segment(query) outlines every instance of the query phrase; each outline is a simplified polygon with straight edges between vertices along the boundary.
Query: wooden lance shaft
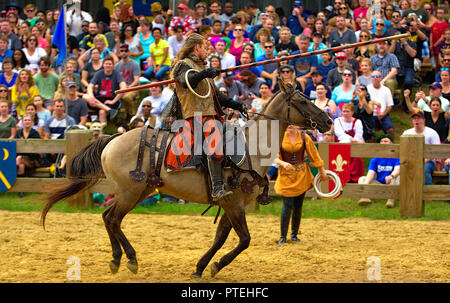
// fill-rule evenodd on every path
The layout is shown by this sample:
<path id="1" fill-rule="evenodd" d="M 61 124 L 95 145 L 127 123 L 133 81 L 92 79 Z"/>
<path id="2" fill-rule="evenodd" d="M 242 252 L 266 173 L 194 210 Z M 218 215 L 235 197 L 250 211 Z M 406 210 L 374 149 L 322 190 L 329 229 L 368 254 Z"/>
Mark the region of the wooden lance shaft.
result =
<path id="1" fill-rule="evenodd" d="M 271 59 L 263 61 L 246 64 L 228 68 L 219 71 L 222 73 L 230 72 L 238 70 L 246 69 L 257 66 L 283 61 L 290 60 L 326 53 L 332 52 L 336 52 L 347 49 L 372 44 L 388 41 L 411 37 L 409 33 L 397 35 L 381 38 L 375 39 L 367 41 L 344 45 L 320 50 L 308 52 L 287 56 Z M 115 91 L 116 94 L 125 93 L 157 86 L 165 85 L 177 82 L 179 81 L 175 79 L 171 79 L 169 80 L 165 80 L 163 81 L 150 83 L 137 86 Z"/>

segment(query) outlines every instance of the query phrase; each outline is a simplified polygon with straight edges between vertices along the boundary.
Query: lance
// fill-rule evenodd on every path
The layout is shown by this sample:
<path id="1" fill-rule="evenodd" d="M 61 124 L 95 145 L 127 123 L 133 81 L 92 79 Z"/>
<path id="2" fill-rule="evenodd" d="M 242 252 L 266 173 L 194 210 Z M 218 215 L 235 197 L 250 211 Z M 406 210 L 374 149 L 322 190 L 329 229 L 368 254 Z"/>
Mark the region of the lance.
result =
<path id="1" fill-rule="evenodd" d="M 410 37 L 410 33 L 401 34 L 392 36 L 374 39 L 372 40 L 343 45 L 334 47 L 315 51 L 307 52 L 286 56 L 271 59 L 262 61 L 245 64 L 220 70 L 220 73 L 232 72 L 237 70 L 241 70 L 263 65 L 296 59 L 325 53 L 336 52 L 351 48 L 389 41 L 401 39 Z M 158 86 L 174 83 L 179 81 L 176 79 L 170 79 L 162 81 L 149 83 L 137 86 L 115 91 L 116 94 L 125 93 L 148 88 Z"/>

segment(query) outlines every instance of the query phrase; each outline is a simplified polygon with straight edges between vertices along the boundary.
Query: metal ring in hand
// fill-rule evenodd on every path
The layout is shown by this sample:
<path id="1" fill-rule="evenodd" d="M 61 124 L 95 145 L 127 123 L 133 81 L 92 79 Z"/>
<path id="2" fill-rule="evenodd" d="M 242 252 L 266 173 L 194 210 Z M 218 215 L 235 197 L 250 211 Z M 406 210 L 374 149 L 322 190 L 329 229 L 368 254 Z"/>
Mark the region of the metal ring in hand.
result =
<path id="1" fill-rule="evenodd" d="M 332 199 L 336 198 L 341 195 L 343 190 L 341 181 L 339 177 L 335 172 L 328 170 L 326 170 L 326 174 L 328 175 L 330 179 L 332 179 L 335 184 L 335 186 L 333 190 L 329 193 L 322 193 L 319 188 L 320 178 L 320 174 L 316 174 L 314 181 L 314 188 L 319 197 L 325 199 Z"/>
<path id="2" fill-rule="evenodd" d="M 189 69 L 185 74 L 185 81 L 189 90 L 196 96 L 201 99 L 205 99 L 209 97 L 211 93 L 211 87 L 208 81 L 208 92 L 206 95 L 202 96 L 197 93 L 191 86 L 189 82 L 188 76 L 190 72 L 194 71 L 195 72 L 200 72 L 194 69 Z"/>

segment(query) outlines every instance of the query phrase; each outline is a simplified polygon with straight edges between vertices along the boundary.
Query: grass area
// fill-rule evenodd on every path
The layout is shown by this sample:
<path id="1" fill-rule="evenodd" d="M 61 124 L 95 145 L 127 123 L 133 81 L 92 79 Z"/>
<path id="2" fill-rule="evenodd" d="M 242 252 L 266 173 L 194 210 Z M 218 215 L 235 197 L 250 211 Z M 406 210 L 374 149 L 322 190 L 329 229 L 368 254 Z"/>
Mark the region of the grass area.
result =
<path id="1" fill-rule="evenodd" d="M 405 220 L 399 216 L 398 201 L 396 203 L 396 208 L 388 209 L 385 206 L 385 200 L 374 200 L 372 204 L 364 207 L 357 206 L 356 199 L 341 198 L 336 200 L 316 200 L 306 199 L 303 208 L 303 218 L 337 219 L 354 217 L 361 218 L 391 220 Z M 142 206 L 138 206 L 131 212 L 138 214 L 149 214 L 188 215 L 199 216 L 208 206 L 194 203 L 180 204 L 176 203 L 162 202 L 158 204 Z M 2 193 L 0 196 L 0 210 L 17 211 L 34 211 L 41 212 L 44 202 L 42 194 L 28 193 L 21 199 L 17 193 Z M 425 204 L 425 217 L 413 220 L 449 220 L 450 216 L 450 205 L 443 201 L 434 201 Z M 275 196 L 271 204 L 264 206 L 259 205 L 259 210 L 254 214 L 281 216 L 282 200 Z M 80 210 L 67 205 L 64 201 L 55 205 L 51 211 L 75 213 L 75 212 L 96 213 L 100 214 L 104 209 L 97 206 L 88 210 Z M 217 212 L 217 207 L 213 207 L 204 215 L 214 217 Z"/>
<path id="2" fill-rule="evenodd" d="M 303 213 L 303 217 L 308 218 L 321 218 L 336 219 L 352 217 L 362 217 L 372 219 L 398 220 L 403 218 L 400 217 L 398 207 L 398 201 L 396 201 L 396 208 L 388 210 L 385 206 L 385 200 L 374 200 L 371 205 L 364 207 L 360 207 L 356 204 L 357 199 L 347 199 L 341 198 L 337 200 L 314 200 L 306 199 L 304 204 Z M 31 193 L 26 194 L 24 198 L 20 198 L 17 193 L 0 193 L 0 210 L 17 211 L 41 211 L 45 202 L 43 194 Z M 160 204 L 143 206 L 137 206 L 131 213 L 147 214 L 151 213 L 176 215 L 181 214 L 199 216 L 208 206 L 193 203 L 183 204 L 161 202 Z M 417 220 L 448 220 L 450 217 L 450 205 L 442 201 L 434 201 L 425 204 L 425 217 Z M 412 127 L 410 116 L 403 111 L 401 106 L 396 106 L 392 111 L 390 115 L 394 125 L 395 134 L 394 143 L 398 144 L 400 141 L 400 137 L 404 130 Z M 274 198 L 272 203 L 266 206 L 260 206 L 257 214 L 280 216 L 282 207 L 282 200 L 278 198 Z M 51 211 L 68 212 L 73 213 L 77 212 L 100 213 L 105 209 L 97 207 L 87 210 L 81 210 L 68 206 L 66 202 L 62 202 L 55 205 Z M 217 206 L 208 211 L 205 215 L 210 216 L 215 216 L 217 211 Z M 117 126 L 108 124 L 107 133 L 114 133 Z M 366 171 L 370 159 L 365 157 L 365 163 Z M 141 99 L 148 93 L 144 92 Z M 378 131 L 377 135 L 381 134 L 382 131 Z"/>

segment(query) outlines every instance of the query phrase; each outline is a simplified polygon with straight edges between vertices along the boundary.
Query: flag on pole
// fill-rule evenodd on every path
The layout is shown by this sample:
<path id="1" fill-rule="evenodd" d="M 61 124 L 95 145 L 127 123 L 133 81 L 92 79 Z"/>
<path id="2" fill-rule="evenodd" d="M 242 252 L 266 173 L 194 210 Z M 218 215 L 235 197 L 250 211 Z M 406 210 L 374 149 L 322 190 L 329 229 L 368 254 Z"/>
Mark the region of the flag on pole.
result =
<path id="1" fill-rule="evenodd" d="M 61 9 L 60 15 L 56 25 L 55 31 L 52 40 L 52 44 L 54 44 L 58 49 L 58 56 L 57 65 L 59 65 L 63 62 L 67 55 L 66 38 L 65 18 L 65 14 L 64 5 Z"/>

